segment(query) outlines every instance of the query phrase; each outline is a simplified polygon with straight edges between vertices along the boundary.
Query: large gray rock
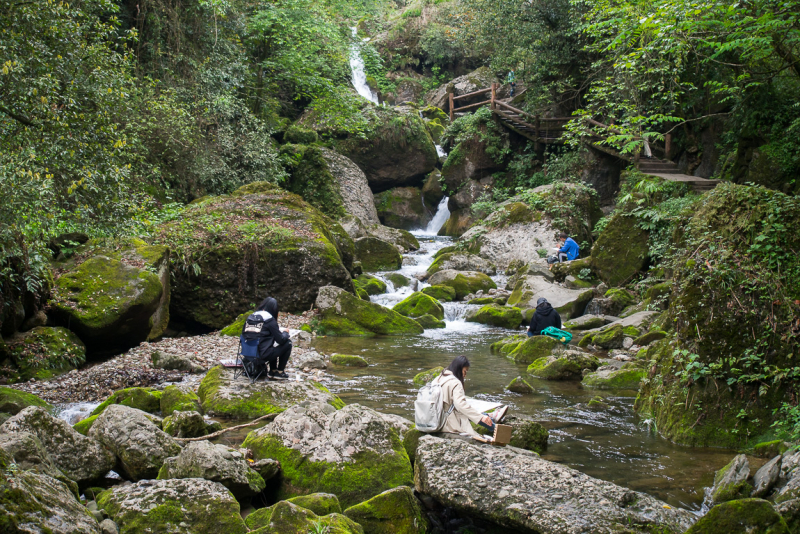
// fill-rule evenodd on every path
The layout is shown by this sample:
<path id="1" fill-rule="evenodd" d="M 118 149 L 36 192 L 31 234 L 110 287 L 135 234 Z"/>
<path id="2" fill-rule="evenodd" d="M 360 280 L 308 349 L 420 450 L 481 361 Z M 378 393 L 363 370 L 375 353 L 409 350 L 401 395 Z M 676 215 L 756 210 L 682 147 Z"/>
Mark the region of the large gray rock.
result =
<path id="1" fill-rule="evenodd" d="M 731 462 L 716 473 L 713 486 L 711 492 L 711 498 L 714 503 L 720 503 L 736 499 L 747 498 L 752 490 L 752 486 L 748 482 L 750 474 L 749 462 L 745 454 L 739 454 Z"/>
<path id="2" fill-rule="evenodd" d="M 202 414 L 195 411 L 173 411 L 170 415 L 164 418 L 162 422 L 162 430 L 171 436 L 179 438 L 191 438 L 203 436 L 208 433 L 208 427 Z"/>
<path id="3" fill-rule="evenodd" d="M 152 532 L 178 534 L 245 534 L 248 530 L 240 516 L 240 506 L 228 489 L 219 483 L 197 478 L 191 479 L 144 480 L 137 483 L 117 486 L 100 494 L 96 502 L 120 528 L 121 534 L 130 534 Z"/>
<path id="4" fill-rule="evenodd" d="M 181 449 L 177 442 L 154 424 L 144 411 L 122 405 L 111 405 L 96 419 L 88 435 L 95 439 L 114 453 L 118 459 L 124 475 L 134 480 L 149 479 L 155 478 L 165 459 L 178 454 Z"/>
<path id="5" fill-rule="evenodd" d="M 753 483 L 753 490 L 751 494 L 752 497 L 764 497 L 769 493 L 777 482 L 780 474 L 781 461 L 782 457 L 778 455 L 761 467 L 754 476 Z"/>
<path id="6" fill-rule="evenodd" d="M 0 449 L 9 455 L 19 469 L 30 470 L 58 480 L 67 485 L 77 496 L 78 486 L 70 479 L 54 464 L 41 441 L 34 435 L 27 432 L 0 433 Z"/>
<path id="7" fill-rule="evenodd" d="M 116 462 L 113 453 L 96 440 L 82 435 L 76 431 L 65 421 L 54 417 L 42 408 L 31 406 L 23 410 L 0 426 L 0 434 L 26 432 L 36 436 L 40 440 L 56 467 L 72 480 L 80 484 L 86 484 L 103 477 L 114 467 Z"/>
<path id="8" fill-rule="evenodd" d="M 688 511 L 673 508 L 648 495 L 590 477 L 573 469 L 541 459 L 534 453 L 508 447 L 503 448 L 489 447 L 458 440 L 445 440 L 424 435 L 417 446 L 414 478 L 417 491 L 432 497 L 443 505 L 517 531 L 531 531 L 543 534 L 576 534 L 621 532 L 645 534 L 655 531 L 666 533 L 683 533 L 697 518 Z"/>
<path id="9" fill-rule="evenodd" d="M 527 275 L 518 280 L 517 284 L 508 300 L 507 304 L 525 309 L 535 309 L 538 298 L 544 297 L 559 313 L 563 321 L 582 314 L 586 306 L 593 297 L 593 291 L 589 289 L 568 289 L 557 284 L 550 282 L 541 276 Z"/>
<path id="10" fill-rule="evenodd" d="M 610 322 L 601 327 L 584 331 L 584 335 L 595 334 L 614 328 L 616 325 L 620 325 L 623 329 L 627 327 L 632 326 L 640 330 L 645 330 L 661 312 L 653 311 L 641 311 L 621 319 L 616 319 Z M 612 316 L 604 316 L 605 320 L 607 321 Z"/>
<path id="11" fill-rule="evenodd" d="M 4 451 L 0 449 L 0 526 L 4 533 L 95 534 L 100 534 L 100 528 L 95 518 L 78 500 L 67 485 L 49 476 L 21 468 L 9 469 L 14 459 Z"/>
<path id="12" fill-rule="evenodd" d="M 251 469 L 242 453 L 221 444 L 213 444 L 207 441 L 189 442 L 178 456 L 166 459 L 158 475 L 158 479 L 193 478 L 202 478 L 220 483 L 231 491 L 235 497 L 239 500 L 255 495 L 263 490 L 265 486 L 264 479 L 255 470 Z"/>
<path id="13" fill-rule="evenodd" d="M 336 183 L 343 202 L 344 207 L 347 212 L 358 219 L 365 225 L 379 224 L 378 215 L 375 206 L 373 194 L 369 187 L 367 178 L 363 171 L 350 159 L 334 151 L 325 148 L 321 148 L 322 155 L 327 163 L 332 176 L 336 179 Z"/>

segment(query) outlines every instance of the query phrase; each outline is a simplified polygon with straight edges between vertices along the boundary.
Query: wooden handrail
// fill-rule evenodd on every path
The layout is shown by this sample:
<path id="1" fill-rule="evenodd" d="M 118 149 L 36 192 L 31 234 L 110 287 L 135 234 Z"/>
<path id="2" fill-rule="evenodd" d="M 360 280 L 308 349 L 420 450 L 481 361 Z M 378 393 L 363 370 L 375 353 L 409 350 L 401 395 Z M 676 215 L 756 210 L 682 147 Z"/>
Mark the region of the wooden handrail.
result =
<path id="1" fill-rule="evenodd" d="M 518 109 L 505 103 L 501 101 L 497 101 L 497 105 L 511 110 L 522 115 L 524 115 L 535 119 L 537 117 L 536 116 Z"/>
<path id="2" fill-rule="evenodd" d="M 491 100 L 486 100 L 488 101 L 484 101 L 457 108 L 453 110 L 454 112 L 466 110 L 478 107 L 489 104 L 491 104 Z"/>
<path id="3" fill-rule="evenodd" d="M 483 89 L 480 90 L 465 94 L 457 96 L 454 96 L 453 100 L 457 100 L 485 93 L 491 91 L 491 87 Z"/>

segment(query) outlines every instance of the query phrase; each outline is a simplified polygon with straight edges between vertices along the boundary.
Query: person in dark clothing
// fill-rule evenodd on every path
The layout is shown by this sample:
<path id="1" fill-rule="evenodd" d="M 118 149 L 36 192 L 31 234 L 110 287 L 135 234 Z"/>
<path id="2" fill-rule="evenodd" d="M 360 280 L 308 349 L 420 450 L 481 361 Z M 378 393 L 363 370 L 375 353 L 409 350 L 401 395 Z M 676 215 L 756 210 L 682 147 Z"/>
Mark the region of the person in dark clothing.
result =
<path id="1" fill-rule="evenodd" d="M 246 340 L 259 339 L 258 349 L 259 359 L 270 367 L 268 374 L 269 378 L 282 379 L 288 379 L 285 368 L 291 354 L 292 346 L 289 333 L 280 329 L 278 325 L 278 304 L 275 298 L 268 297 L 258 306 L 257 311 L 248 316 L 243 327 L 243 335 Z"/>
<path id="2" fill-rule="evenodd" d="M 537 303 L 536 310 L 531 320 L 529 328 L 527 332 L 528 337 L 540 335 L 542 330 L 551 326 L 560 329 L 562 328 L 562 322 L 559 314 L 545 298 L 538 298 Z"/>

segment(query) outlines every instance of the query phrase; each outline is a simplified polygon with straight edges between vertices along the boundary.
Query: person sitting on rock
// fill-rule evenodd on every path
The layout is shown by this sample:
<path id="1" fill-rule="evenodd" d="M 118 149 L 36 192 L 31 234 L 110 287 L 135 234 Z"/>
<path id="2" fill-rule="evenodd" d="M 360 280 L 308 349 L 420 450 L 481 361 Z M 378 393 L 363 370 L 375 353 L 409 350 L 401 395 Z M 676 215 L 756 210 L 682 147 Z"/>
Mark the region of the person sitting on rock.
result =
<path id="1" fill-rule="evenodd" d="M 449 411 L 451 406 L 455 406 L 448 416 L 441 431 L 475 436 L 479 435 L 472 427 L 470 423 L 481 424 L 488 428 L 493 428 L 495 422 L 499 423 L 505 417 L 508 407 L 503 406 L 494 411 L 492 415 L 486 415 L 479 412 L 469 404 L 465 396 L 464 379 L 470 366 L 469 361 L 466 356 L 461 355 L 456 357 L 447 368 L 433 381 L 441 385 L 445 412 Z"/>
<path id="2" fill-rule="evenodd" d="M 580 251 L 579 245 L 570 237 L 564 232 L 560 232 L 560 239 L 562 246 L 559 248 L 557 247 L 553 249 L 557 253 L 549 258 L 547 259 L 549 264 L 574 260 L 578 258 Z"/>
<path id="3" fill-rule="evenodd" d="M 562 322 L 559 314 L 545 298 L 539 298 L 527 332 L 528 337 L 540 335 L 542 330 L 551 326 L 562 330 Z"/>
<path id="4" fill-rule="evenodd" d="M 292 345 L 288 331 L 282 331 L 278 325 L 278 304 L 276 299 L 269 297 L 262 301 L 255 312 L 248 316 L 243 327 L 243 335 L 246 340 L 259 339 L 258 350 L 259 358 L 265 365 L 269 364 L 270 369 L 267 376 L 274 379 L 288 379 L 285 368 L 292 352 Z"/>

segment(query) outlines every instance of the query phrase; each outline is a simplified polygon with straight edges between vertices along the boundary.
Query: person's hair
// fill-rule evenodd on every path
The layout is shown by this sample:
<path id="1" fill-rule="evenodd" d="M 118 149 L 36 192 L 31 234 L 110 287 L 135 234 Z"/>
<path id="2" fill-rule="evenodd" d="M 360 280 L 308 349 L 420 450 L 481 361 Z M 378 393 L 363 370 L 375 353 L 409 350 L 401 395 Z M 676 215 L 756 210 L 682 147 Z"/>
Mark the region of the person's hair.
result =
<path id="1" fill-rule="evenodd" d="M 561 232 L 560 234 L 560 238 L 562 238 L 566 239 L 568 236 L 568 234 L 564 232 Z"/>
<path id="2" fill-rule="evenodd" d="M 278 316 L 278 305 L 277 300 L 271 297 L 267 297 L 258 306 L 256 311 L 266 311 L 270 313 L 275 319 L 277 322 Z"/>
<path id="3" fill-rule="evenodd" d="M 463 355 L 460 355 L 455 358 L 446 369 L 452 372 L 455 377 L 463 384 L 463 369 L 470 367 L 470 363 L 467 357 Z"/>

